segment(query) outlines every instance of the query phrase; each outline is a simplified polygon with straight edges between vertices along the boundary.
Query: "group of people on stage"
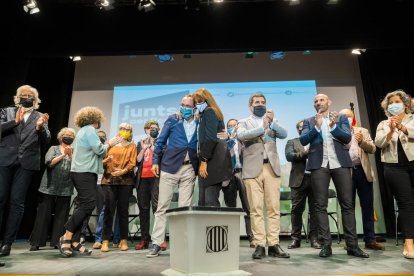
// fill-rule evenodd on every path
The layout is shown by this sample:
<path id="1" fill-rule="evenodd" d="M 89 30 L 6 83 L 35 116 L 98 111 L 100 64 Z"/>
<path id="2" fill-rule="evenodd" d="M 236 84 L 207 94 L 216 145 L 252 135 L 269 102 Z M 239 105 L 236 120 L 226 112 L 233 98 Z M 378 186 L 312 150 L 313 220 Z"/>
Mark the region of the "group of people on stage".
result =
<path id="1" fill-rule="evenodd" d="M 120 123 L 118 135 L 108 140 L 104 131 L 98 131 L 104 118 L 103 112 L 95 107 L 83 107 L 75 114 L 74 122 L 80 131 L 65 127 L 56 135 L 60 145 L 50 147 L 45 158 L 46 167 L 39 189 L 39 202 L 35 224 L 30 240 L 32 251 L 46 245 L 53 215 L 50 245 L 58 248 L 64 257 L 87 256 L 93 252 L 81 243 L 81 231 L 95 208 L 99 216 L 94 247 L 108 253 L 111 236 L 122 251 L 128 250 L 128 209 L 133 188 L 137 189 L 141 234 L 141 239 L 134 249 L 139 250 L 150 248 L 146 256 L 154 257 L 167 248 L 166 237 L 167 212 L 175 192 L 178 188 L 178 207 L 191 206 L 196 180 L 198 175 L 199 206 L 220 206 L 219 195 L 223 191 L 226 206 L 235 208 L 238 193 L 245 213 L 245 224 L 251 247 L 255 249 L 252 257 L 257 260 L 267 256 L 283 258 L 291 256 L 280 247 L 280 199 L 281 171 L 276 140 L 287 138 L 287 130 L 276 120 L 273 110 L 267 107 L 266 96 L 259 93 L 251 95 L 249 102 L 250 117 L 242 119 L 230 119 L 225 123 L 222 111 L 209 91 L 203 88 L 181 98 L 179 112 L 170 115 L 160 130 L 158 121 L 150 120 L 144 126 L 146 137 L 134 145 L 132 125 L 127 122 Z M 374 228 L 373 185 L 374 176 L 368 156 L 380 147 L 386 184 L 390 187 L 399 209 L 401 228 L 405 239 L 403 255 L 407 258 L 414 259 L 414 119 L 412 98 L 401 89 L 387 94 L 381 104 L 387 118 L 378 125 L 374 141 L 366 128 L 352 126 L 353 112 L 347 109 L 336 112 L 330 110 L 331 101 L 326 94 L 316 94 L 313 104 L 317 114 L 297 123 L 298 138 L 287 141 L 285 153 L 292 166 L 289 183 L 292 201 L 291 220 L 292 228 L 290 249 L 300 248 L 301 244 L 302 215 L 308 198 L 310 214 L 310 234 L 311 246 L 320 250 L 319 257 L 332 256 L 331 239 L 327 210 L 330 179 L 334 182 L 341 211 L 347 255 L 364 258 L 370 257 L 358 245 L 355 216 L 355 197 L 358 192 L 362 211 L 365 249 L 384 250 L 383 246 L 376 242 Z M 15 106 L 0 109 L 0 229 L 4 229 L 1 238 L 0 257 L 9 255 L 23 216 L 26 194 L 33 177 L 41 166 L 41 147 L 49 143 L 51 136 L 48 126 L 49 115 L 38 112 L 40 101 L 38 91 L 29 85 L 18 87 L 14 100 Z M 77 192 L 75 209 L 69 218 L 69 212 L 74 187 Z M 150 236 L 150 209 L 154 212 L 154 226 Z"/>

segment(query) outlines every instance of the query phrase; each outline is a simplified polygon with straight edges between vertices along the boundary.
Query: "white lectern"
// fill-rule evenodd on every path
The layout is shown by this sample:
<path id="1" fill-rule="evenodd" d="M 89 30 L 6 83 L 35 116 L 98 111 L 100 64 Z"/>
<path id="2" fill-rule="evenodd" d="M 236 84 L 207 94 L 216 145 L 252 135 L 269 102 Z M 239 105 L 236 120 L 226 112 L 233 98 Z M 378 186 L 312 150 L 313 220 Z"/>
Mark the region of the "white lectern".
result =
<path id="1" fill-rule="evenodd" d="M 239 269 L 240 220 L 245 214 L 241 208 L 194 207 L 183 207 L 167 210 L 167 216 L 169 221 L 170 269 L 164 270 L 161 274 L 166 276 L 199 275 L 252 275 Z"/>

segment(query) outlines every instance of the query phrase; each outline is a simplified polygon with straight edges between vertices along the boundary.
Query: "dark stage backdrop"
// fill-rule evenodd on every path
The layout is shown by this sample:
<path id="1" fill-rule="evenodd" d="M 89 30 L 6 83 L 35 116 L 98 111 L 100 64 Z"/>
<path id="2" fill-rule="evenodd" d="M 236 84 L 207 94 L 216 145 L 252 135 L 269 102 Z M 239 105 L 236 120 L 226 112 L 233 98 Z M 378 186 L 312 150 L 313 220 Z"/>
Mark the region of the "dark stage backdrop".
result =
<path id="1" fill-rule="evenodd" d="M 67 126 L 71 99 L 75 65 L 75 63 L 68 58 L 37 58 L 33 59 L 27 58 L 23 59 L 15 58 L 10 58 L 0 59 L 0 108 L 13 105 L 13 97 L 18 87 L 24 84 L 28 84 L 38 89 L 41 102 L 39 111 L 50 114 L 49 125 L 52 137 L 51 145 L 57 143 L 56 135 L 61 128 Z M 31 232 L 36 214 L 37 200 L 37 192 L 44 167 L 41 172 L 34 178 L 27 195 L 25 211 L 18 238 L 28 238 Z M 50 145 L 43 149 L 43 156 Z"/>
<path id="2" fill-rule="evenodd" d="M 372 132 L 372 137 L 375 137 L 376 128 L 380 121 L 387 119 L 384 113 L 380 106 L 380 102 L 387 93 L 398 89 L 402 89 L 406 92 L 414 96 L 414 77 L 413 73 L 414 55 L 413 49 L 399 50 L 372 50 L 368 49 L 365 54 L 359 56 L 359 62 L 362 82 L 369 118 L 370 125 Z M 395 222 L 393 198 L 390 189 L 384 181 L 383 173 L 383 169 L 380 158 L 380 150 L 378 149 L 376 153 L 376 160 L 378 172 L 379 183 L 387 234 L 391 235 L 395 234 Z"/>

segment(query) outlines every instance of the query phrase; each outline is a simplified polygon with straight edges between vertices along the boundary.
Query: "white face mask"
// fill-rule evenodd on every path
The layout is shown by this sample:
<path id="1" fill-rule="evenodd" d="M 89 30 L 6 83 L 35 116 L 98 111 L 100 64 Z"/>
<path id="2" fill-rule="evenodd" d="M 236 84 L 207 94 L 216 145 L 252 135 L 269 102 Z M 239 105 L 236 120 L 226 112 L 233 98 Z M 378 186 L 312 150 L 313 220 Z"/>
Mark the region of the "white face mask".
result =
<path id="1" fill-rule="evenodd" d="M 353 119 L 354 118 L 348 118 L 348 120 L 350 127 L 352 127 Z"/>

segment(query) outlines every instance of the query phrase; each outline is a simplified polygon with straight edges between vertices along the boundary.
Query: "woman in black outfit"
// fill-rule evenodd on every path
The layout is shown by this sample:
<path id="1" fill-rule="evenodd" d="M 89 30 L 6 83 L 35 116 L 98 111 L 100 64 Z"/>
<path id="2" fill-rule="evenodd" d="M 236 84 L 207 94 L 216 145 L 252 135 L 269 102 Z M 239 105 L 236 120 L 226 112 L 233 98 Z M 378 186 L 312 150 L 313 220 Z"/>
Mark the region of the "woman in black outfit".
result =
<path id="1" fill-rule="evenodd" d="M 199 115 L 198 133 L 199 147 L 199 155 L 200 163 L 198 184 L 199 182 L 199 206 L 209 206 L 220 207 L 219 196 L 223 181 L 230 180 L 232 173 L 230 152 L 227 147 L 226 140 L 218 138 L 218 133 L 225 132 L 225 128 L 223 115 L 212 95 L 207 89 L 201 88 L 195 92 L 193 96 Z"/>

